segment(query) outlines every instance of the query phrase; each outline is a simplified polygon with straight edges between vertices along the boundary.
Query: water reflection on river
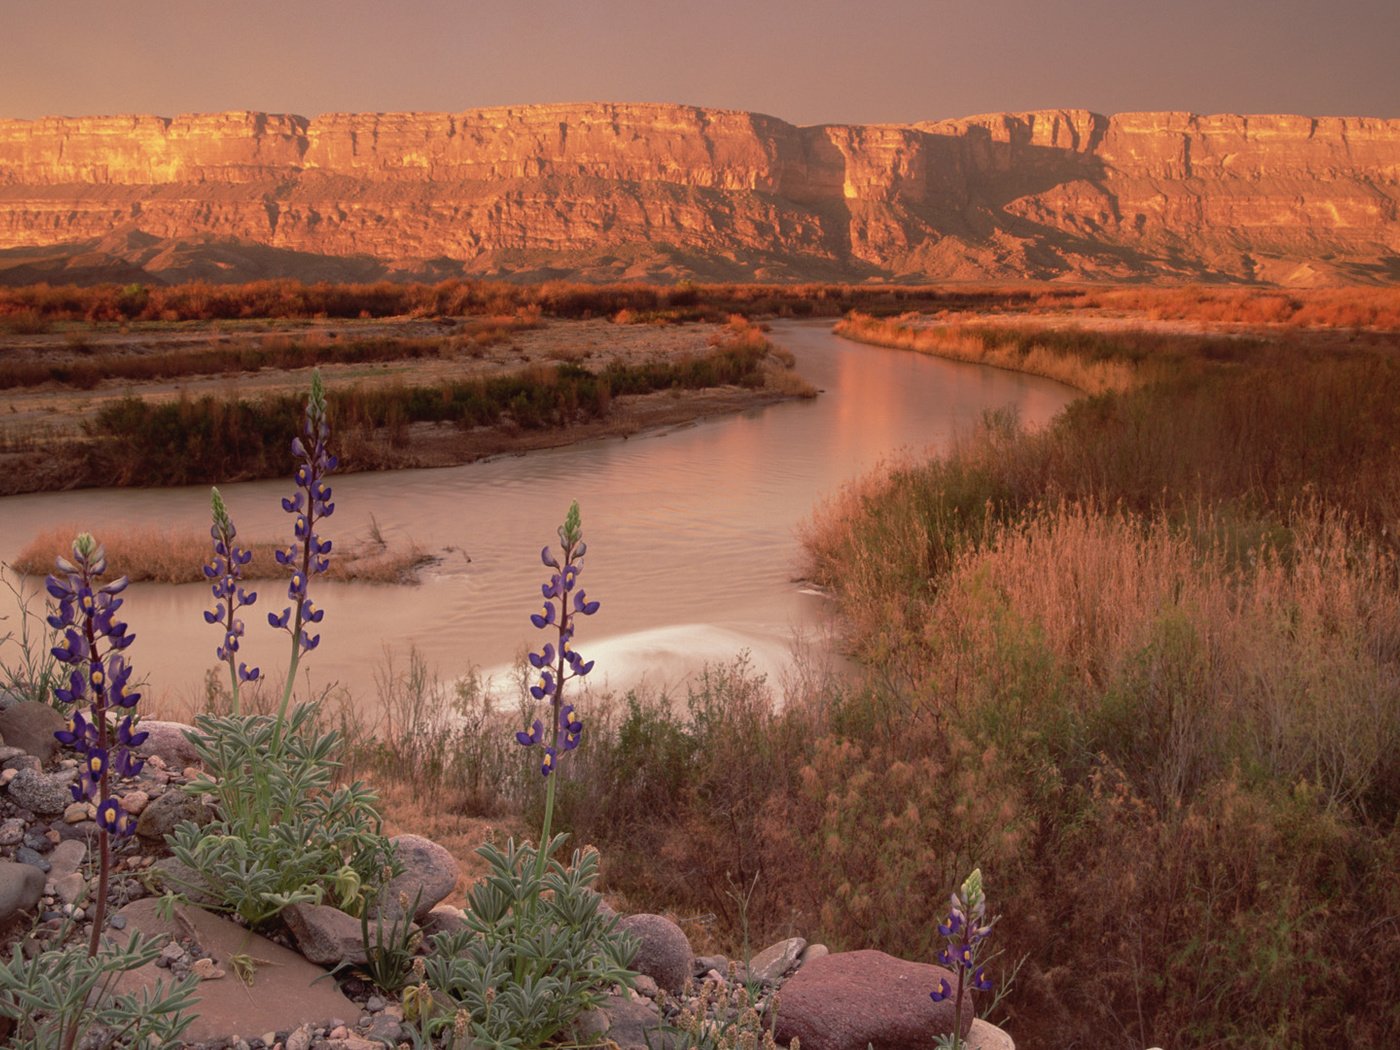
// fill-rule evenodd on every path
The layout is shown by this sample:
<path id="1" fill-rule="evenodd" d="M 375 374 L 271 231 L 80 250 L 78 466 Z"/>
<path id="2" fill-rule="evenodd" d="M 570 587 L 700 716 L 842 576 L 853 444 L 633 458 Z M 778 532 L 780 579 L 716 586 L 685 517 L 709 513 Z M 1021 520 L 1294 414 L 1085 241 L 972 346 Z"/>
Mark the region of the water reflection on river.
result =
<path id="1" fill-rule="evenodd" d="M 308 660 L 316 684 L 339 680 L 368 701 L 374 697 L 373 673 L 387 648 L 402 653 L 415 644 L 445 676 L 476 665 L 502 673 L 518 652 L 541 637 L 528 623 L 541 583 L 539 548 L 550 540 L 571 498 L 580 500 L 589 550 L 583 585 L 603 606 L 584 626 L 580 647 L 612 686 L 676 683 L 702 663 L 727 660 L 746 647 L 759 667 L 775 676 L 786 663 L 793 632 L 819 631 L 828 614 L 828 604 L 793 581 L 799 559 L 794 529 L 823 497 L 900 449 L 942 448 L 989 410 L 1012 406 L 1031 426 L 1046 422 L 1074 393 L 1050 380 L 846 342 L 831 335 L 825 324 L 786 322 L 773 325 L 773 338 L 794 352 L 799 372 L 826 392 L 816 400 L 781 404 L 664 433 L 609 439 L 452 468 L 352 475 L 334 479 L 336 510 L 323 533 L 333 539 L 363 537 L 374 519 L 388 539 L 411 539 L 431 551 L 453 548 L 418 587 L 319 583 L 323 642 Z M 205 670 L 213 664 L 217 632 L 199 616 L 209 593 L 202 585 L 133 585 L 126 612 L 138 638 L 129 655 L 153 692 L 178 700 L 198 696 Z M 164 490 L 95 490 L 0 499 L 0 560 L 9 560 L 37 531 L 59 522 L 81 524 L 100 535 L 103 523 L 153 523 L 202 529 L 207 526 L 207 487 Z M 290 483 L 271 480 L 220 487 L 243 538 L 280 539 L 290 530 L 279 503 Z M 284 605 L 285 587 L 262 581 L 243 654 L 273 671 L 285 664 L 285 636 L 266 628 L 264 612 Z"/>

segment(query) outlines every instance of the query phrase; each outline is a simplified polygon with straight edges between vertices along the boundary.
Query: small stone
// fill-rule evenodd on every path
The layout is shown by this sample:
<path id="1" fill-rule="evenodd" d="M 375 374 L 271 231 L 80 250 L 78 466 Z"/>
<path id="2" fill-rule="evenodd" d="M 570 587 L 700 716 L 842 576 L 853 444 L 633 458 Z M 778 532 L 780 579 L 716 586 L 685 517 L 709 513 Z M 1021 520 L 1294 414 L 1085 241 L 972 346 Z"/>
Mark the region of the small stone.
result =
<path id="1" fill-rule="evenodd" d="M 201 771 L 198 767 L 192 766 L 186 766 L 182 771 L 182 775 L 186 781 L 192 781 L 198 779 L 201 775 Z"/>
<path id="2" fill-rule="evenodd" d="M 50 862 L 30 847 L 22 846 L 15 851 L 15 860 L 19 863 L 37 868 L 40 872 L 47 873 L 51 867 Z"/>
<path id="3" fill-rule="evenodd" d="M 5 745 L 0 745 L 0 765 L 9 760 L 25 753 L 21 748 Z"/>
<path id="4" fill-rule="evenodd" d="M 52 867 L 52 874 L 55 879 L 77 871 L 85 860 L 87 853 L 87 848 L 82 842 L 74 841 L 65 841 L 56 845 L 49 857 Z"/>
<path id="5" fill-rule="evenodd" d="M 72 872 L 54 881 L 55 894 L 66 903 L 73 904 L 85 896 L 87 888 L 84 876 L 79 872 Z"/>
<path id="6" fill-rule="evenodd" d="M 110 916 L 109 924 L 112 929 L 119 930 L 125 929 L 128 921 L 125 915 L 118 914 Z"/>
<path id="7" fill-rule="evenodd" d="M 60 841 L 75 841 L 91 843 L 95 841 L 99 829 L 95 821 L 85 820 L 75 824 L 61 824 L 53 836 Z"/>
<path id="8" fill-rule="evenodd" d="M 350 1034 L 349 1030 L 345 1025 L 341 1024 L 331 1029 L 327 1036 L 332 1039 L 346 1039 Z"/>
<path id="9" fill-rule="evenodd" d="M 634 990 L 641 995 L 654 1000 L 660 991 L 657 982 L 651 977 L 645 974 L 640 974 L 636 979 L 634 985 Z"/>
<path id="10" fill-rule="evenodd" d="M 366 1009 L 372 1013 L 378 1013 L 384 1010 L 387 1004 L 386 1000 L 379 996 L 373 995 L 368 998 L 365 1004 Z"/>
<path id="11" fill-rule="evenodd" d="M 202 827 L 212 819 L 212 812 L 194 799 L 179 791 L 165 794 L 146 807 L 137 819 L 136 831 L 138 836 L 148 841 L 161 843 L 174 828 L 183 821 L 191 821 Z"/>
<path id="12" fill-rule="evenodd" d="M 286 1050 L 310 1050 L 312 1038 L 311 1026 L 303 1025 L 290 1034 L 286 1042 Z"/>
<path id="13" fill-rule="evenodd" d="M 213 959 L 207 958 L 202 958 L 195 961 L 191 968 L 191 972 L 201 980 L 216 980 L 226 976 L 225 971 L 217 967 Z"/>
<path id="14" fill-rule="evenodd" d="M 35 756 L 25 753 L 21 753 L 3 762 L 3 771 L 9 773 L 15 773 L 26 770 L 41 772 L 43 768 L 43 762 Z"/>
<path id="15" fill-rule="evenodd" d="M 25 827 L 24 821 L 17 818 L 9 818 L 0 823 L 0 846 L 10 846 L 19 844 L 23 840 Z"/>
<path id="16" fill-rule="evenodd" d="M 65 758 L 59 762 L 59 767 L 63 769 L 76 769 L 79 763 L 75 758 Z"/>
<path id="17" fill-rule="evenodd" d="M 166 966 L 168 967 L 184 960 L 188 954 L 178 943 L 172 942 L 165 945 L 161 950 L 159 955 L 159 959 L 164 961 Z"/>
<path id="18" fill-rule="evenodd" d="M 803 951 L 798 963 L 799 968 L 811 961 L 816 959 L 825 957 L 830 954 L 829 948 L 825 944 L 815 943 L 807 946 Z"/>
<path id="19" fill-rule="evenodd" d="M 728 965 L 728 959 L 722 955 L 707 955 L 695 957 L 693 971 L 695 977 L 703 977 L 712 970 L 722 973 L 726 972 Z"/>
<path id="20" fill-rule="evenodd" d="M 139 816 L 151 801 L 151 796 L 144 790 L 130 790 L 119 799 L 123 811 L 132 816 Z"/>
<path id="21" fill-rule="evenodd" d="M 13 768 L 5 768 L 0 773 L 0 786 L 7 786 L 15 777 L 20 770 Z"/>
<path id="22" fill-rule="evenodd" d="M 88 802 L 73 802 L 66 807 L 63 812 L 64 823 L 75 824 L 95 816 L 95 811 Z"/>
<path id="23" fill-rule="evenodd" d="M 800 956 L 808 944 L 804 938 L 790 938 L 771 945 L 753 957 L 748 966 L 748 980 L 774 983 L 795 967 Z"/>

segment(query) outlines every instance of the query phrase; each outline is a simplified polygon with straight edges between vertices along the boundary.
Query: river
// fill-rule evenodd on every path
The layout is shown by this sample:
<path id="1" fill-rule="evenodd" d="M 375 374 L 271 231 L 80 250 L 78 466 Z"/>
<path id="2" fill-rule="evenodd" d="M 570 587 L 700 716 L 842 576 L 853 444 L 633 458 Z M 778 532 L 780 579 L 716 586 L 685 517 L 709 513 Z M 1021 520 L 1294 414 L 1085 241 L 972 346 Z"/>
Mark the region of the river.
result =
<path id="1" fill-rule="evenodd" d="M 450 678 L 475 665 L 502 680 L 517 654 L 544 637 L 528 624 L 544 578 L 539 556 L 573 499 L 580 501 L 588 552 L 581 584 L 602 608 L 581 624 L 575 648 L 598 661 L 594 676 L 609 687 L 675 687 L 706 662 L 725 662 L 747 649 L 756 667 L 777 681 L 788 664 L 794 637 L 822 638 L 831 604 L 796 581 L 800 563 L 796 529 L 822 499 L 901 449 L 944 449 L 988 410 L 1013 407 L 1028 426 L 1042 425 L 1076 395 L 1072 389 L 1042 378 L 843 341 L 819 322 L 777 322 L 771 338 L 795 353 L 798 372 L 824 391 L 814 400 L 782 403 L 662 432 L 606 439 L 448 468 L 333 477 L 336 511 L 321 534 L 332 539 L 365 537 L 373 518 L 388 540 L 412 540 L 432 552 L 451 548 L 417 586 L 315 583 L 325 613 L 321 646 L 303 661 L 317 686 L 337 680 L 365 703 L 375 697 L 374 674 L 389 650 L 401 655 L 416 645 L 436 671 Z M 205 585 L 132 585 L 124 613 L 137 637 L 128 655 L 164 710 L 196 703 L 219 636 L 199 613 L 212 604 Z M 154 490 L 111 489 L 0 498 L 0 560 L 9 561 L 39 531 L 57 522 L 79 522 L 99 537 L 106 523 L 208 528 L 207 487 Z M 242 539 L 290 539 L 290 520 L 279 508 L 290 481 L 263 481 L 220 486 Z M 266 612 L 285 605 L 285 584 L 259 580 L 242 655 L 276 676 L 285 665 L 287 637 L 266 627 Z M 0 612 L 14 613 L 9 595 L 0 593 Z"/>

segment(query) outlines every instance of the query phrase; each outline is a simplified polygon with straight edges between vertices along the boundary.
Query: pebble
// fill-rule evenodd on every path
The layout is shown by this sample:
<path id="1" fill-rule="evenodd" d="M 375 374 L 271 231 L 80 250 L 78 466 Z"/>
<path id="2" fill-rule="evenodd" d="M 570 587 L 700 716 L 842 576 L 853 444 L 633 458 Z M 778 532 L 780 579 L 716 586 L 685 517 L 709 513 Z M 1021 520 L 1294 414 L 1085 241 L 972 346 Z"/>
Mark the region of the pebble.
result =
<path id="1" fill-rule="evenodd" d="M 74 824 L 81 822 L 96 814 L 90 811 L 90 804 L 86 802 L 73 802 L 65 808 L 62 819 L 65 823 Z"/>
<path id="2" fill-rule="evenodd" d="M 26 845 L 20 847 L 16 850 L 14 859 L 20 863 L 32 865 L 47 873 L 51 868 L 51 863 L 32 848 Z"/>
<path id="3" fill-rule="evenodd" d="M 213 980 L 222 978 L 226 976 L 225 971 L 219 969 L 213 960 L 209 958 L 202 958 L 195 961 L 190 971 L 202 980 Z"/>
<path id="4" fill-rule="evenodd" d="M 327 1036 L 332 1039 L 347 1039 L 350 1033 L 348 1028 L 342 1024 L 331 1029 Z"/>
<path id="5" fill-rule="evenodd" d="M 124 930 L 128 921 L 126 915 L 115 914 L 110 917 L 109 922 L 110 927 L 117 930 Z"/>
<path id="6" fill-rule="evenodd" d="M 147 792 L 142 790 L 132 790 L 121 796 L 120 803 L 123 810 L 133 816 L 139 815 L 149 803 L 151 798 Z"/>
<path id="7" fill-rule="evenodd" d="M 10 818 L 0 824 L 0 846 L 10 846 L 19 844 L 23 840 L 25 826 L 24 821 L 17 818 Z"/>
<path id="8" fill-rule="evenodd" d="M 374 1014 L 383 1011 L 387 1004 L 386 1000 L 379 996 L 374 995 L 369 997 L 365 1004 L 366 1009 Z"/>
<path id="9" fill-rule="evenodd" d="M 18 775 L 19 770 L 14 768 L 7 768 L 0 772 L 0 786 L 7 785 Z"/>

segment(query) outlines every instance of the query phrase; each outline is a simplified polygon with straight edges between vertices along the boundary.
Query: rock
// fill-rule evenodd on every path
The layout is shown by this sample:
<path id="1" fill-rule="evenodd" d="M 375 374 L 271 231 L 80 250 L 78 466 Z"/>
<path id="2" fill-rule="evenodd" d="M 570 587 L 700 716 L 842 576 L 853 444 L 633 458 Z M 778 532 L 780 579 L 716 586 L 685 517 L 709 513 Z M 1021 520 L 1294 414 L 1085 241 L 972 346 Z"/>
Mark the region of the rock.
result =
<path id="1" fill-rule="evenodd" d="M 193 905 L 213 905 L 219 902 L 218 896 L 212 892 L 199 872 L 173 857 L 168 857 L 156 862 L 151 868 L 157 887 L 163 890 L 167 889 L 184 895 Z"/>
<path id="2" fill-rule="evenodd" d="M 424 936 L 429 937 L 441 934 L 451 935 L 466 929 L 467 924 L 463 913 L 461 909 L 447 905 L 438 905 L 431 910 L 422 924 Z"/>
<path id="3" fill-rule="evenodd" d="M 712 970 L 716 971 L 722 975 L 727 972 L 729 962 L 728 958 L 722 955 L 695 956 L 693 967 L 693 976 L 697 978 L 703 977 Z"/>
<path id="4" fill-rule="evenodd" d="M 617 928 L 631 934 L 638 939 L 640 946 L 631 969 L 654 978 L 660 988 L 674 994 L 681 990 L 687 978 L 691 976 L 694 959 L 691 947 L 684 933 L 674 922 L 660 915 L 642 913 L 621 918 Z"/>
<path id="5" fill-rule="evenodd" d="M 0 926 L 6 925 L 17 916 L 32 909 L 38 902 L 43 893 L 46 880 L 43 872 L 37 867 L 27 864 L 0 860 Z"/>
<path id="6" fill-rule="evenodd" d="M 53 733 L 67 728 L 67 719 L 48 704 L 31 701 L 22 701 L 0 711 L 0 735 L 7 746 L 16 747 L 46 763 L 52 759 L 57 752 L 59 745 Z"/>
<path id="7" fill-rule="evenodd" d="M 9 818 L 0 823 L 0 846 L 10 846 L 19 844 L 24 838 L 25 825 L 24 821 L 18 818 Z"/>
<path id="8" fill-rule="evenodd" d="M 72 802 L 64 809 L 62 818 L 65 823 L 76 824 L 95 817 L 95 809 L 89 802 Z"/>
<path id="9" fill-rule="evenodd" d="M 27 753 L 21 748 L 15 747 L 7 745 L 0 745 L 0 768 L 12 759 L 22 756 Z"/>
<path id="10" fill-rule="evenodd" d="M 55 815 L 63 813 L 67 806 L 74 801 L 69 786 L 75 779 L 73 773 L 47 774 L 27 769 L 20 771 L 9 784 L 7 789 L 11 797 L 17 804 L 38 814 Z"/>
<path id="11" fill-rule="evenodd" d="M 52 867 L 52 875 L 56 878 L 78 871 L 87 855 L 87 847 L 80 841 L 65 841 L 55 846 L 49 857 Z"/>
<path id="12" fill-rule="evenodd" d="M 248 986 L 240 979 L 203 981 L 194 991 L 195 1001 L 190 1013 L 196 1018 L 183 1037 L 189 1042 L 241 1038 L 251 1040 L 268 1031 L 292 1031 L 304 1025 L 316 1025 L 334 1017 L 352 1016 L 358 1011 L 331 980 L 325 980 L 325 971 L 302 958 L 295 952 L 210 913 L 188 905 L 176 905 L 176 917 L 169 921 L 159 918 L 157 900 L 148 898 L 127 905 L 118 913 L 126 917 L 130 927 L 148 936 L 185 936 L 188 925 L 203 950 L 223 968 L 232 955 L 247 955 L 257 960 Z M 153 987 L 155 981 L 168 975 L 151 964 L 120 977 L 118 992 L 136 992 Z"/>
<path id="13" fill-rule="evenodd" d="M 180 823 L 188 820 L 202 826 L 210 822 L 212 814 L 208 807 L 181 791 L 170 791 L 144 808 L 137 820 L 136 834 L 147 841 L 162 843 L 167 835 Z"/>
<path id="14" fill-rule="evenodd" d="M 980 1019 L 974 1019 L 965 1042 L 967 1050 L 1015 1050 L 1014 1042 L 1005 1031 Z"/>
<path id="15" fill-rule="evenodd" d="M 646 974 L 638 974 L 634 982 L 634 990 L 639 994 L 650 999 L 655 999 L 659 993 L 659 987 L 655 979 Z"/>
<path id="16" fill-rule="evenodd" d="M 414 920 L 421 923 L 426 919 L 430 911 L 455 888 L 460 872 L 457 862 L 444 847 L 426 838 L 409 833 L 390 838 L 398 864 L 402 866 L 402 872 L 383 887 L 371 916 L 382 915 L 387 919 L 401 917 L 417 898 L 417 906 L 413 914 Z"/>
<path id="17" fill-rule="evenodd" d="M 296 904 L 285 908 L 281 914 L 294 935 L 300 953 L 311 962 L 333 966 L 345 962 L 360 964 L 367 961 L 361 920 L 332 907 L 320 905 Z M 386 919 L 382 922 L 382 935 L 387 943 L 399 933 L 401 920 Z M 372 946 L 381 934 L 381 922 L 372 918 L 369 922 L 369 936 Z"/>
<path id="18" fill-rule="evenodd" d="M 285 1050 L 309 1050 L 312 1040 L 312 1034 L 309 1026 L 303 1025 L 290 1034 L 285 1044 Z"/>
<path id="19" fill-rule="evenodd" d="M 188 766 L 200 764 L 198 753 L 185 734 L 194 730 L 192 726 L 180 722 L 140 719 L 138 730 L 149 733 L 148 737 L 135 751 L 140 756 L 157 756 L 160 760 L 159 768 L 183 769 Z"/>
<path id="20" fill-rule="evenodd" d="M 56 834 L 61 841 L 75 841 L 91 845 L 96 841 L 99 829 L 95 821 L 86 820 L 75 824 L 61 823 L 58 827 Z"/>
<path id="21" fill-rule="evenodd" d="M 130 790 L 121 796 L 119 800 L 123 811 L 132 816 L 139 816 L 150 803 L 152 797 L 144 790 Z"/>
<path id="22" fill-rule="evenodd" d="M 639 1002 L 625 995 L 610 995 L 598 1009 L 606 1015 L 606 1035 L 608 1042 L 622 1050 L 666 1050 L 683 1045 L 675 1035 L 666 1032 L 659 1010 L 651 1002 Z M 595 1024 L 603 1023 L 599 1019 Z"/>
<path id="23" fill-rule="evenodd" d="M 0 709 L 1 711 L 24 701 L 25 697 L 23 693 L 17 690 L 6 688 L 0 688 Z"/>
<path id="24" fill-rule="evenodd" d="M 797 1037 L 805 1050 L 899 1050 L 909 1046 L 928 1045 L 935 1036 L 952 1033 L 955 1007 L 950 999 L 935 1004 L 927 994 L 937 987 L 940 977 L 955 985 L 955 975 L 938 966 L 901 960 L 877 951 L 841 952 L 812 960 L 783 984 L 775 1034 L 777 1041 L 785 1045 Z M 961 1027 L 965 1035 L 974 1015 L 970 996 L 964 1005 Z"/>
<path id="25" fill-rule="evenodd" d="M 44 873 L 50 872 L 51 863 L 35 850 L 28 846 L 21 846 L 15 852 L 15 860 L 24 865 L 33 867 Z"/>
<path id="26" fill-rule="evenodd" d="M 775 983 L 795 967 L 808 942 L 802 938 L 790 938 L 771 945 L 752 958 L 747 969 L 747 980 Z"/>
<path id="27" fill-rule="evenodd" d="M 77 902 L 86 895 L 87 889 L 86 881 L 82 873 L 75 871 L 54 879 L 55 894 L 65 903 L 72 904 Z"/>
<path id="28" fill-rule="evenodd" d="M 35 772 L 42 772 L 44 764 L 38 757 L 22 752 L 4 761 L 3 765 L 4 779 L 6 783 L 13 780 L 13 774 L 23 770 L 31 770 Z"/>
<path id="29" fill-rule="evenodd" d="M 809 944 L 803 951 L 797 965 L 800 967 L 815 959 L 825 957 L 830 954 L 828 947 L 823 944 Z"/>
<path id="30" fill-rule="evenodd" d="M 0 772 L 0 786 L 7 786 L 14 778 L 18 771 L 17 769 L 7 768 Z M 38 768 L 34 771 L 41 771 L 42 767 L 38 766 L 37 759 L 32 759 L 32 756 L 22 756 L 27 760 L 32 760 Z"/>

